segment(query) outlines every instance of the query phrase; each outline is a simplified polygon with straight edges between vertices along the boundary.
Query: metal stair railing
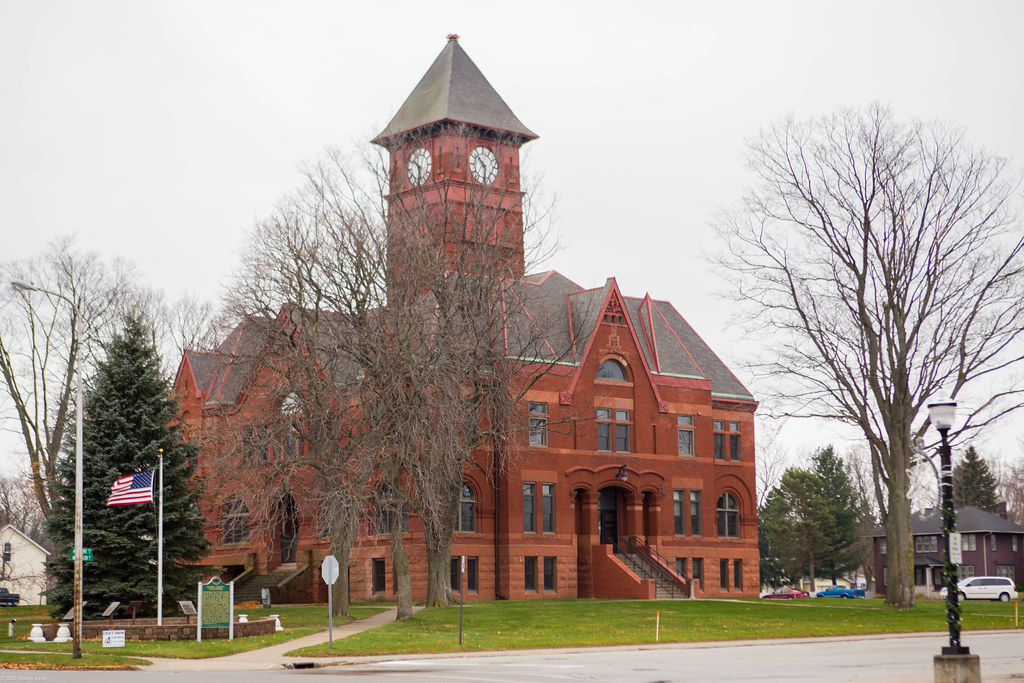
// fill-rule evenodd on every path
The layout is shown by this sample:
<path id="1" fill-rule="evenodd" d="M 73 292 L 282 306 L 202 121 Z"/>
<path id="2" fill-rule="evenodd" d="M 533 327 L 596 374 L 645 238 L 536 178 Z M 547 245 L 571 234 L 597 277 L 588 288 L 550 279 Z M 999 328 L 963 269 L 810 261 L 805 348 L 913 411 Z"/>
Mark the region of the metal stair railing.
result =
<path id="1" fill-rule="evenodd" d="M 631 552 L 630 539 L 627 539 L 625 547 L 621 546 L 617 540 L 611 543 L 614 552 L 627 562 L 632 570 L 643 578 L 654 580 L 657 587 L 667 591 L 672 598 L 676 597 L 677 590 L 681 591 L 684 596 L 689 594 L 686 584 L 679 581 L 678 576 L 674 575 L 640 552 Z"/>
<path id="2" fill-rule="evenodd" d="M 654 548 L 649 545 L 646 541 L 635 536 L 627 538 L 626 546 L 630 553 L 638 555 L 645 558 L 654 571 L 672 586 L 679 589 L 684 595 L 691 596 L 693 582 L 690 577 L 679 574 L 671 564 Z"/>

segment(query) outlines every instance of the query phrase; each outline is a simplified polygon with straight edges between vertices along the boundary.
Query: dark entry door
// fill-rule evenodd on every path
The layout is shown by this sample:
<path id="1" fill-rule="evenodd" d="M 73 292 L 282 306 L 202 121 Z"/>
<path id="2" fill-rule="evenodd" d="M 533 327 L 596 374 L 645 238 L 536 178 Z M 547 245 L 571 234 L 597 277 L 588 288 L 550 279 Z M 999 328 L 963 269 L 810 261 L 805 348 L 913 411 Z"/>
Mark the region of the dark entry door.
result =
<path id="1" fill-rule="evenodd" d="M 296 561 L 297 553 L 298 529 L 297 511 L 294 500 L 290 495 L 285 497 L 283 503 L 281 535 L 281 563 L 291 563 Z"/>
<path id="2" fill-rule="evenodd" d="M 617 515 L 616 511 L 613 507 L 612 509 L 601 509 L 599 518 L 600 528 L 600 543 L 603 545 L 617 543 L 618 539 L 617 526 Z"/>

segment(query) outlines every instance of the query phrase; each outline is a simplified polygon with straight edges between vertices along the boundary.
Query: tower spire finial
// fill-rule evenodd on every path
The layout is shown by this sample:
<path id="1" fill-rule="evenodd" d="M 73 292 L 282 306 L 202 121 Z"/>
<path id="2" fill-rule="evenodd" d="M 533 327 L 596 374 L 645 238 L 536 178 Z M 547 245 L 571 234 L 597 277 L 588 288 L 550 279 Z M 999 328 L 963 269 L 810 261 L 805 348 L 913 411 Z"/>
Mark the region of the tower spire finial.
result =
<path id="1" fill-rule="evenodd" d="M 448 41 L 451 42 L 453 41 L 456 42 L 458 41 L 460 36 L 458 34 L 452 33 L 447 36 Z"/>

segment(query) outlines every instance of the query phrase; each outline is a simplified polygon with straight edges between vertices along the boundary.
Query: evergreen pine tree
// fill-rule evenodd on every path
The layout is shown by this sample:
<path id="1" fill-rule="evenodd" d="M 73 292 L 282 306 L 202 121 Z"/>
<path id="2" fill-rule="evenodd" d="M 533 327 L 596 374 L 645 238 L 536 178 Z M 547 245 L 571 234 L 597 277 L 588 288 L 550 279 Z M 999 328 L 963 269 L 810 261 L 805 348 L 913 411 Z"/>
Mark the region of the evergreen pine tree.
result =
<path id="1" fill-rule="evenodd" d="M 864 506 L 840 458 L 835 454 L 833 446 L 830 445 L 816 452 L 812 458 L 815 473 L 820 478 L 822 485 L 821 492 L 827 503 L 835 525 L 835 530 L 830 546 L 821 556 L 822 573 L 835 582 L 849 571 L 856 569 L 859 561 L 852 547 L 860 537 L 857 527 Z"/>
<path id="2" fill-rule="evenodd" d="M 822 482 L 815 473 L 796 468 L 790 468 L 785 471 L 777 487 L 770 492 L 759 519 L 759 543 L 770 550 L 772 563 L 765 567 L 769 572 L 778 572 L 796 582 L 804 575 L 808 575 L 813 586 L 816 568 L 821 557 L 833 546 L 835 534 L 835 524 L 829 504 L 822 492 Z"/>
<path id="3" fill-rule="evenodd" d="M 84 401 L 83 452 L 83 547 L 93 549 L 94 561 L 83 563 L 83 600 L 89 602 L 82 613 L 87 617 L 101 613 L 110 601 L 145 600 L 146 608 L 155 612 L 157 575 L 157 536 L 159 449 L 163 450 L 163 502 L 164 613 L 179 599 L 194 598 L 200 572 L 196 565 L 207 553 L 208 545 L 202 534 L 202 520 L 192 499 L 199 494 L 193 477 L 197 453 L 195 447 L 183 441 L 176 420 L 178 409 L 167 380 L 161 376 L 159 358 L 150 333 L 139 318 L 126 319 L 123 331 L 106 346 L 106 359 L 100 363 Z M 47 524 L 49 535 L 59 549 L 46 567 L 56 584 L 47 593 L 49 603 L 56 606 L 54 614 L 66 612 L 72 604 L 73 566 L 70 555 L 74 539 L 74 437 L 67 441 L 58 469 L 57 499 Z M 112 483 L 121 476 L 154 468 L 154 503 L 106 507 Z"/>
<path id="4" fill-rule="evenodd" d="M 970 505 L 991 513 L 996 513 L 998 503 L 996 495 L 996 481 L 986 462 L 979 457 L 973 446 L 967 448 L 963 462 L 954 468 L 953 477 L 953 492 L 954 502 L 956 506 Z"/>

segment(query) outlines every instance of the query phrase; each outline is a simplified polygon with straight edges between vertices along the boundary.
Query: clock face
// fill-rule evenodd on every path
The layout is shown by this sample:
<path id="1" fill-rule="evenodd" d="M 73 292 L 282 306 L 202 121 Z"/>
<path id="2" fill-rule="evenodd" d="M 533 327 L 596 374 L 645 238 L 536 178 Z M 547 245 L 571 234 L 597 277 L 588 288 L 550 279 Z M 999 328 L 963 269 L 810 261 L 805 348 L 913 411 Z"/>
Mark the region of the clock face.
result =
<path id="1" fill-rule="evenodd" d="M 407 169 L 409 180 L 415 185 L 422 185 L 429 178 L 432 165 L 431 154 L 424 148 L 417 148 L 410 156 Z"/>
<path id="2" fill-rule="evenodd" d="M 498 168 L 498 162 L 494 154 L 490 149 L 481 146 L 474 148 L 470 155 L 470 167 L 474 178 L 481 183 L 488 184 L 492 183 L 496 179 Z"/>

